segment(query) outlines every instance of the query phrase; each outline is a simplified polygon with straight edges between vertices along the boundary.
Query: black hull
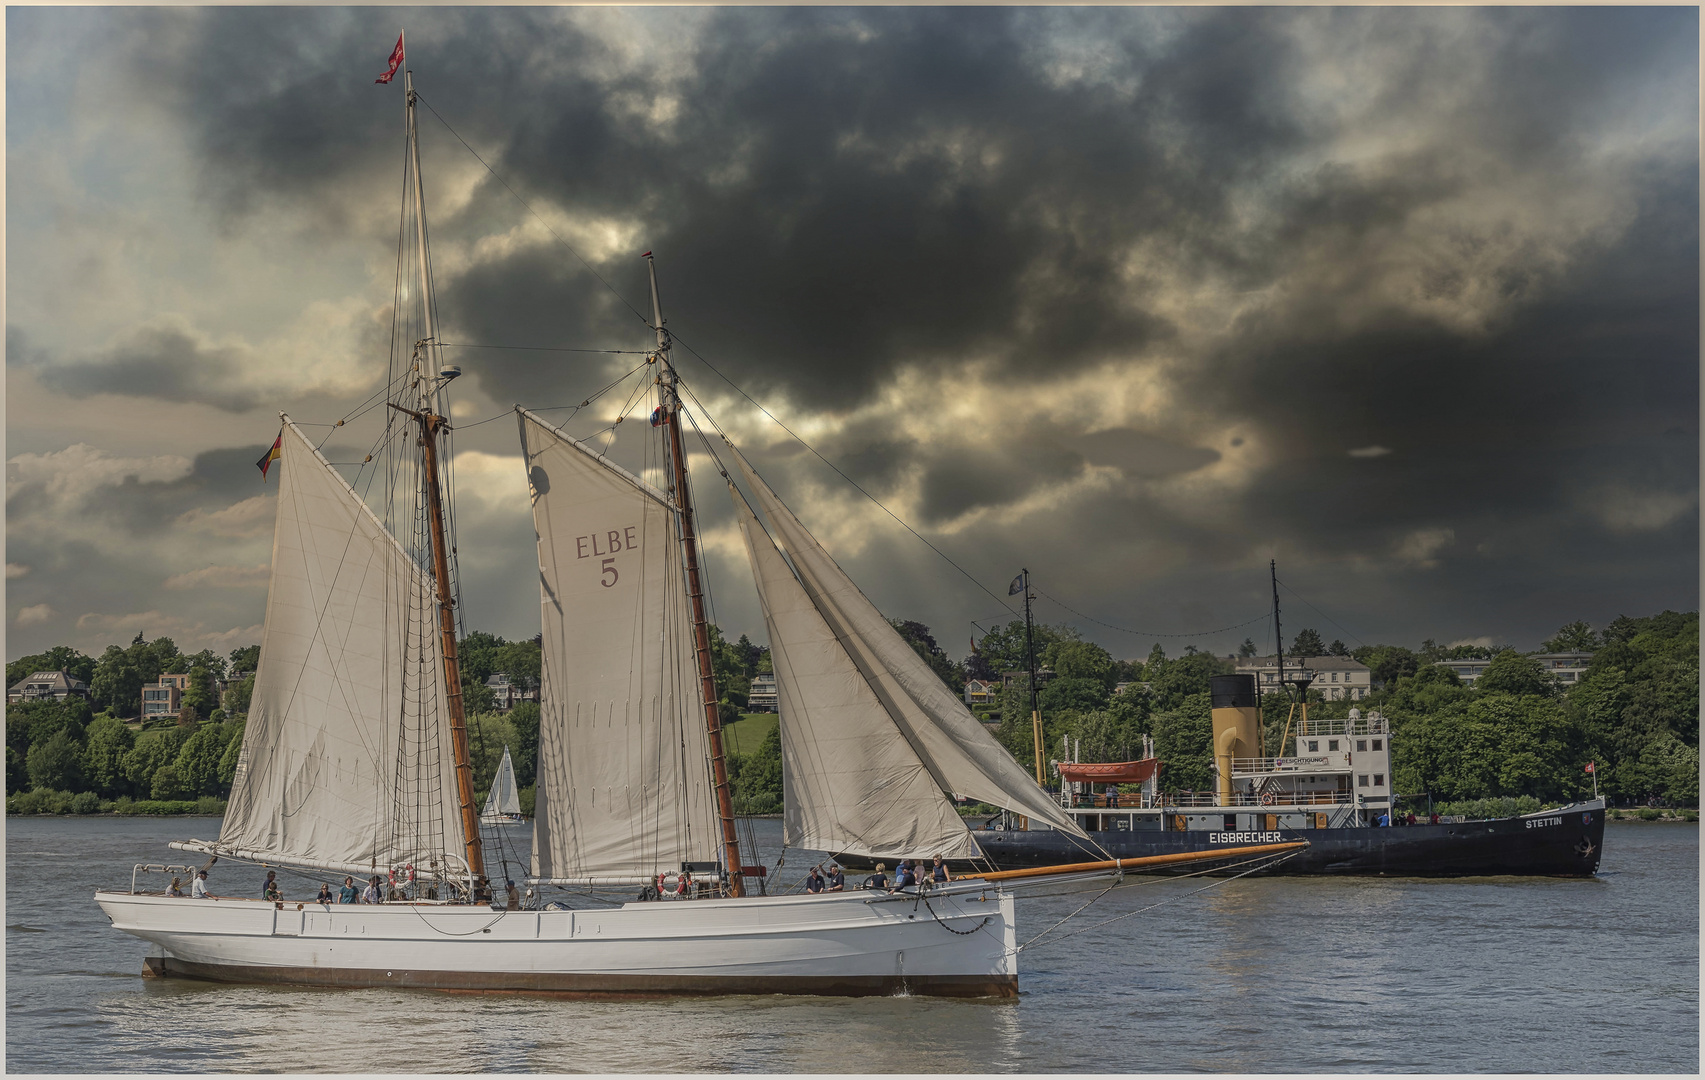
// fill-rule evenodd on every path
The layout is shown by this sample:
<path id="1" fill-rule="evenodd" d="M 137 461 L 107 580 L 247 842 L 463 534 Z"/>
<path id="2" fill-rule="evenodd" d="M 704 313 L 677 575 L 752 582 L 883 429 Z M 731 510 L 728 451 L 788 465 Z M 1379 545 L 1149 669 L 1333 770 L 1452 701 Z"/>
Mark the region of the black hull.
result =
<path id="1" fill-rule="evenodd" d="M 1599 802 L 1521 817 L 1451 824 L 1364 828 L 1284 830 L 1269 832 L 1231 832 L 1147 830 L 1092 832 L 1091 837 L 1116 858 L 1210 851 L 1242 844 L 1305 840 L 1310 847 L 1259 872 L 1288 875 L 1372 875 L 1434 877 L 1509 875 L 1583 877 L 1595 875 L 1603 849 L 1604 811 Z M 975 835 L 991 863 L 1003 870 L 1050 866 L 1082 861 L 1091 856 L 1068 835 L 1055 831 L 978 831 Z M 1176 874 L 1200 873 L 1203 865 L 1189 863 L 1144 872 Z M 1247 865 L 1219 872 L 1242 873 Z M 855 860 L 853 865 L 873 865 L 871 860 Z M 897 859 L 885 859 L 891 871 Z"/>

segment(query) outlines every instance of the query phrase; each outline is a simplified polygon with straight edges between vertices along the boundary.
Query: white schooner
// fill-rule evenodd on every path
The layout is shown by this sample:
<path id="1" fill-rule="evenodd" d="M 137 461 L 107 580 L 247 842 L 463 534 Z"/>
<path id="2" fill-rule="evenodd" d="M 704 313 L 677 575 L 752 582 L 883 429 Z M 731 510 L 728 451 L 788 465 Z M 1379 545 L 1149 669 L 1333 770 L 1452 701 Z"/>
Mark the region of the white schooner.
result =
<path id="1" fill-rule="evenodd" d="M 676 375 L 652 267 L 654 485 L 528 410 L 516 408 L 538 542 L 542 624 L 541 719 L 529 903 L 492 904 L 461 703 L 454 596 L 454 552 L 447 538 L 439 443 L 449 428 L 439 395 L 457 371 L 438 362 L 411 74 L 404 72 L 418 286 L 412 316 L 419 335 L 389 403 L 417 451 L 410 467 L 389 477 L 390 490 L 419 493 L 403 542 L 288 416 L 280 436 L 278 512 L 259 670 L 228 811 L 217 839 L 173 844 L 211 857 L 379 880 L 382 903 L 350 904 L 102 891 L 95 898 L 117 928 L 154 944 L 145 971 L 223 981 L 537 992 L 592 996 L 716 993 L 1015 995 L 1019 986 L 1013 892 L 1005 878 L 1121 869 L 1117 861 L 999 874 L 907 889 L 764 896 L 763 868 L 745 863 L 725 768 Z M 1021 769 L 877 611 L 731 444 L 728 450 L 757 510 L 725 471 L 756 578 L 777 676 L 785 776 L 784 841 L 791 848 L 975 859 L 982 852 L 951 801 L 955 793 L 1006 808 L 1041 826 L 1083 837 L 1073 819 Z M 1299 845 L 1214 851 L 1213 858 L 1279 853 Z M 661 899 L 665 876 L 677 880 L 682 899 Z"/>

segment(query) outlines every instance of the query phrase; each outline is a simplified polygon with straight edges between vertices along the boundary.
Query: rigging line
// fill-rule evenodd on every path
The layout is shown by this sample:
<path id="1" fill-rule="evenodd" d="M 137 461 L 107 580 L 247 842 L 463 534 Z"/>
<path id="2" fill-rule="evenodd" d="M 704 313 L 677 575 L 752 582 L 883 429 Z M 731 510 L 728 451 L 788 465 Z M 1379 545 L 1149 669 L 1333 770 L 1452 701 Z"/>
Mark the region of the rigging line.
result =
<path id="1" fill-rule="evenodd" d="M 1364 646 L 1368 643 L 1344 627 L 1303 597 L 1282 580 L 1278 580 L 1278 584 L 1333 625 L 1359 643 Z"/>
<path id="2" fill-rule="evenodd" d="M 440 342 L 439 348 L 461 348 L 557 352 L 591 354 L 632 355 L 648 355 L 651 350 L 607 349 L 505 345 Z"/>
<path id="3" fill-rule="evenodd" d="M 636 308 L 571 245 L 499 174 L 490 166 L 480 154 L 471 147 L 427 100 L 416 91 L 416 100 L 425 105 L 428 109 L 445 127 L 519 203 L 540 222 L 542 226 L 615 296 L 646 325 L 650 328 L 650 321 Z"/>
<path id="4" fill-rule="evenodd" d="M 1045 944 L 1051 945 L 1097 928 L 1151 911 L 1161 906 L 1204 893 L 1227 883 L 1239 880 L 1243 877 L 1280 864 L 1296 856 L 1296 852 L 1275 856 L 1259 856 L 1244 863 L 1235 863 L 1228 867 L 1216 868 L 1220 870 L 1250 864 L 1249 869 L 1230 877 L 1219 880 L 1192 892 L 1164 899 L 1142 908 L 1057 936 Z M 1036 945 L 1042 935 L 1037 935 L 1016 951 L 1024 951 Z M 1186 876 L 1216 872 L 1211 869 Z"/>
<path id="5" fill-rule="evenodd" d="M 676 334 L 673 341 L 702 363 L 743 397 L 878 507 L 957 570 L 980 589 L 989 595 L 1016 617 L 1017 613 L 1005 600 L 987 587 L 855 481 L 742 389 Z"/>
<path id="6" fill-rule="evenodd" d="M 1080 618 L 1114 630 L 1143 637 L 1182 638 L 1210 636 L 1251 625 L 1271 616 L 1265 613 L 1257 617 L 1235 625 L 1213 630 L 1200 632 L 1168 634 L 1132 630 L 1101 621 L 1077 611 L 1038 588 L 1032 585 L 1038 595 Z"/>

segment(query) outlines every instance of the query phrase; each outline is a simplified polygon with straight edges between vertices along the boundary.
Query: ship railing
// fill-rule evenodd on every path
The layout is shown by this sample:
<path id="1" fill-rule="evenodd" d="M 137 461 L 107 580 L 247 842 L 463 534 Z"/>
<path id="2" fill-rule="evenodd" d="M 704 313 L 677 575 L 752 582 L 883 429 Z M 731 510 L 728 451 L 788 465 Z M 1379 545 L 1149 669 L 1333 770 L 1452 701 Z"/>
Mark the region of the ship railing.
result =
<path id="1" fill-rule="evenodd" d="M 1239 807 L 1270 810 L 1275 808 L 1322 807 L 1350 804 L 1353 800 L 1353 793 L 1337 791 L 1321 792 L 1272 792 L 1257 794 L 1234 792 L 1229 803 L 1223 803 L 1216 792 L 1182 792 L 1165 797 L 1166 801 L 1156 805 L 1196 808 Z"/>
<path id="2" fill-rule="evenodd" d="M 145 874 L 162 874 L 187 875 L 193 880 L 198 868 L 191 866 L 183 866 L 164 864 L 134 864 L 132 882 L 130 891 L 132 895 L 137 894 L 138 877 Z M 166 892 L 164 888 L 158 891 L 162 894 Z"/>
<path id="3" fill-rule="evenodd" d="M 1298 721 L 1295 733 L 1300 736 L 1350 736 L 1383 735 L 1389 733 L 1388 719 L 1377 713 L 1355 719 L 1311 719 Z"/>

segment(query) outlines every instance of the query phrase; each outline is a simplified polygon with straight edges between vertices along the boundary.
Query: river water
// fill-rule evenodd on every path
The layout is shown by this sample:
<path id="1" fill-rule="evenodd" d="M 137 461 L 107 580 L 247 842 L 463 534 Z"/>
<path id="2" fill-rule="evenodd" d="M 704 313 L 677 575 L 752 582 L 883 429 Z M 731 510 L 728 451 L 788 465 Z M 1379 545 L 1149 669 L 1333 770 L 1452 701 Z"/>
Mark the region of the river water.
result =
<path id="1" fill-rule="evenodd" d="M 1598 879 L 1143 879 L 1098 901 L 1065 929 L 1138 913 L 1022 953 L 1020 999 L 1006 1002 L 758 997 L 606 1003 L 383 990 L 320 990 L 216 985 L 138 977 L 146 945 L 112 929 L 90 896 L 96 888 L 128 888 L 134 862 L 189 862 L 167 840 L 217 835 L 212 819 L 11 818 L 6 823 L 6 1068 L 13 1072 L 633 1072 L 1285 1072 L 1386 1071 L 1697 1072 L 1699 1068 L 1699 831 L 1692 825 L 1609 823 Z M 1079 894 L 1020 900 L 1021 942 L 1089 899 Z M 258 894 L 262 871 L 222 863 L 213 873 L 215 890 Z M 758 844 L 773 864 L 780 823 L 756 821 Z M 789 867 L 806 868 L 810 857 L 790 853 Z M 286 895 L 312 896 L 291 880 Z"/>

